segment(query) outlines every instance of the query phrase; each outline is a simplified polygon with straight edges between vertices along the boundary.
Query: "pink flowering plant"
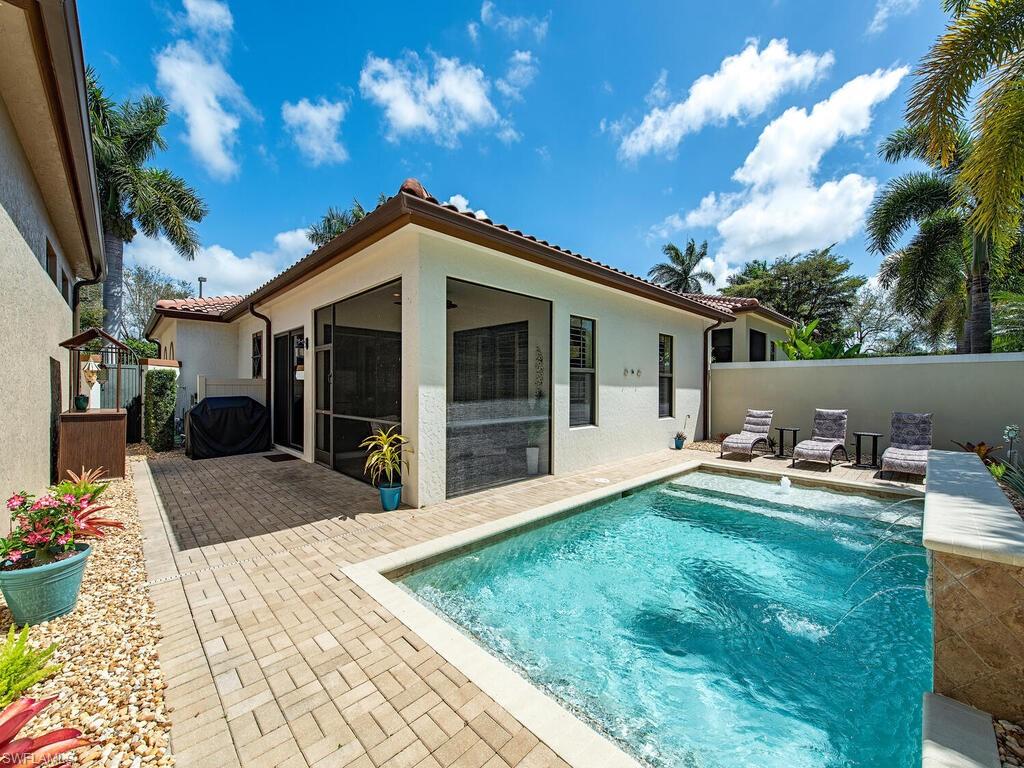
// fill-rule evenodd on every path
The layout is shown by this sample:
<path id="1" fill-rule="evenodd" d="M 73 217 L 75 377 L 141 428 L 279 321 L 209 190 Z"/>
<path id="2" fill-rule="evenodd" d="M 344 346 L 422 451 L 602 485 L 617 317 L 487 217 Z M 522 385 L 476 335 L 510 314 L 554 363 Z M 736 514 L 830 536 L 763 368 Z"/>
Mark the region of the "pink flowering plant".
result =
<path id="1" fill-rule="evenodd" d="M 89 493 L 62 492 L 59 486 L 37 498 L 23 491 L 12 495 L 5 503 L 11 516 L 11 533 L 5 538 L 0 538 L 0 561 L 6 567 L 16 566 L 31 554 L 31 565 L 43 565 L 60 558 L 61 554 L 72 551 L 82 539 L 101 538 L 104 534 L 103 528 L 124 528 L 121 522 L 99 516 L 99 513 L 110 508 L 95 503 L 94 495 Z"/>

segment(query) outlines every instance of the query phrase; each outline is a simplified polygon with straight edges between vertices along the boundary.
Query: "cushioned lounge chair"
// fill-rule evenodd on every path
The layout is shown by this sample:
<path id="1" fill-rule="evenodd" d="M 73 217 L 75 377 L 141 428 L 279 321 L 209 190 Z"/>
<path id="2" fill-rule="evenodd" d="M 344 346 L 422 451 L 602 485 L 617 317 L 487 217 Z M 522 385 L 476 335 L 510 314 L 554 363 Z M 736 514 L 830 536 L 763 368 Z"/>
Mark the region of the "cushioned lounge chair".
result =
<path id="1" fill-rule="evenodd" d="M 932 413 L 916 413 L 894 412 L 892 416 L 890 445 L 882 455 L 881 472 L 900 472 L 922 476 L 926 475 L 927 454 L 932 445 Z"/>
<path id="2" fill-rule="evenodd" d="M 827 463 L 831 472 L 836 452 L 842 450 L 845 460 L 849 458 L 845 445 L 848 415 L 848 410 L 815 409 L 812 437 L 799 443 L 793 449 L 791 466 L 795 467 L 797 461 L 806 461 Z"/>
<path id="3" fill-rule="evenodd" d="M 740 453 L 748 455 L 748 461 L 752 461 L 754 448 L 763 442 L 764 448 L 770 450 L 768 434 L 769 435 L 773 414 L 773 410 L 756 410 L 748 409 L 741 432 L 729 436 L 721 443 L 720 458 L 726 453 Z"/>

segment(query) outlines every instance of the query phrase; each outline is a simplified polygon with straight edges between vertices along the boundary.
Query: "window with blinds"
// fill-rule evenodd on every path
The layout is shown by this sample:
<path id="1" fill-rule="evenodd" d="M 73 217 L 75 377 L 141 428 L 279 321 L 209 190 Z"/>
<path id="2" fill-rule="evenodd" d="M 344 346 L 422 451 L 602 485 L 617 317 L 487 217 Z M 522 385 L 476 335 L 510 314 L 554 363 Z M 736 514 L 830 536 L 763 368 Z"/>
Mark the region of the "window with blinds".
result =
<path id="1" fill-rule="evenodd" d="M 665 334 L 659 334 L 659 398 L 658 403 L 659 417 L 670 417 L 674 415 L 673 354 L 673 337 Z"/>
<path id="2" fill-rule="evenodd" d="M 592 425 L 596 424 L 596 374 L 594 349 L 595 335 L 595 320 L 571 315 L 570 324 L 569 357 L 570 379 L 570 427 Z"/>
<path id="3" fill-rule="evenodd" d="M 263 374 L 263 332 L 257 332 L 252 334 L 251 345 L 251 378 L 255 379 L 262 378 Z"/>

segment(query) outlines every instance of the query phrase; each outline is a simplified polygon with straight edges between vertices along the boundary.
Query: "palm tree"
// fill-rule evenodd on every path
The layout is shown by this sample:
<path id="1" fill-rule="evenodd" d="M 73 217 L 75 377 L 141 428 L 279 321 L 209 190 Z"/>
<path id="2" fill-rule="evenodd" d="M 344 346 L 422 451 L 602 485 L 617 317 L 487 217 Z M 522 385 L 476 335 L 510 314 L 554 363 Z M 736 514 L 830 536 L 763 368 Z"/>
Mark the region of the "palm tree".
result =
<path id="1" fill-rule="evenodd" d="M 923 320 L 933 343 L 951 335 L 957 337 L 957 352 L 991 352 L 991 305 L 988 289 L 991 254 L 988 241 L 972 232 L 969 221 L 973 209 L 958 192 L 959 174 L 973 150 L 972 138 L 961 128 L 955 135 L 955 147 L 944 166 L 931 158 L 926 131 L 917 126 L 898 129 L 883 141 L 879 154 L 890 163 L 914 157 L 932 165 L 929 171 L 908 173 L 890 180 L 873 202 L 867 224 L 869 248 L 885 256 L 880 272 L 880 280 L 884 288 L 892 288 L 894 300 L 900 309 Z M 917 230 L 905 246 L 898 249 L 897 242 L 916 223 Z"/>
<path id="2" fill-rule="evenodd" d="M 101 212 L 108 275 L 103 286 L 104 328 L 113 335 L 123 335 L 123 248 L 140 230 L 149 237 L 163 235 L 184 258 L 191 260 L 200 246 L 192 224 L 201 221 L 207 213 L 206 203 L 180 178 L 167 170 L 145 166 L 157 150 L 165 150 L 166 144 L 160 133 L 167 120 L 167 103 L 162 99 L 147 94 L 138 101 L 128 100 L 119 105 L 105 95 L 92 68 L 86 73 L 89 114 Z"/>
<path id="3" fill-rule="evenodd" d="M 972 112 L 973 151 L 964 161 L 960 177 L 960 192 L 974 201 L 969 224 L 983 236 L 1007 245 L 1017 236 L 1024 193 L 1024 40 L 1024 0 L 944 0 L 945 9 L 953 15 L 951 23 L 923 60 L 908 103 L 907 120 L 925 133 L 929 157 L 945 167 L 955 160 L 962 122 L 972 113 L 971 94 L 980 83 L 982 89 Z"/>
<path id="4" fill-rule="evenodd" d="M 693 239 L 689 239 L 685 251 L 681 251 L 674 243 L 666 243 L 661 250 L 670 261 L 657 264 L 649 270 L 648 277 L 654 281 L 671 290 L 684 293 L 703 293 L 702 281 L 713 287 L 716 281 L 714 276 L 710 271 L 697 269 L 703 259 L 707 257 L 708 245 L 705 240 L 698 249 Z"/>
<path id="5" fill-rule="evenodd" d="M 318 247 L 323 246 L 365 217 L 368 213 L 357 199 L 353 199 L 352 207 L 348 210 L 329 207 L 318 223 L 311 225 L 307 230 L 307 236 L 312 243 Z M 377 201 L 378 205 L 385 203 L 388 197 L 381 192 Z"/>

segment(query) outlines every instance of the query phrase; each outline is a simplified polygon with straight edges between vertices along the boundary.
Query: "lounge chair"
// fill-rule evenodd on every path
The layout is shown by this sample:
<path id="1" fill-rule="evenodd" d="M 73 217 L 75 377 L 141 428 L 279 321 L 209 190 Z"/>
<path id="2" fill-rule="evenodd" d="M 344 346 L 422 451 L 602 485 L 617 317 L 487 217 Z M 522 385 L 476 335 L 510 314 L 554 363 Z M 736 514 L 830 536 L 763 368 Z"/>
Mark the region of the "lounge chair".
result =
<path id="1" fill-rule="evenodd" d="M 799 442 L 793 450 L 791 467 L 795 467 L 797 461 L 807 461 L 827 463 L 831 472 L 835 453 L 842 450 L 845 460 L 849 458 L 845 444 L 847 427 L 848 410 L 815 409 L 812 438 Z"/>
<path id="2" fill-rule="evenodd" d="M 773 410 L 757 410 L 747 409 L 742 431 L 728 436 L 721 444 L 720 458 L 726 453 L 745 453 L 748 457 L 748 461 L 752 461 L 754 448 L 760 443 L 764 442 L 764 447 L 770 450 L 769 435 L 773 414 Z"/>
<path id="3" fill-rule="evenodd" d="M 881 463 L 881 472 L 900 472 L 922 476 L 926 475 L 927 455 L 932 445 L 932 413 L 916 413 L 894 412 L 892 416 L 890 445 L 883 453 Z"/>

